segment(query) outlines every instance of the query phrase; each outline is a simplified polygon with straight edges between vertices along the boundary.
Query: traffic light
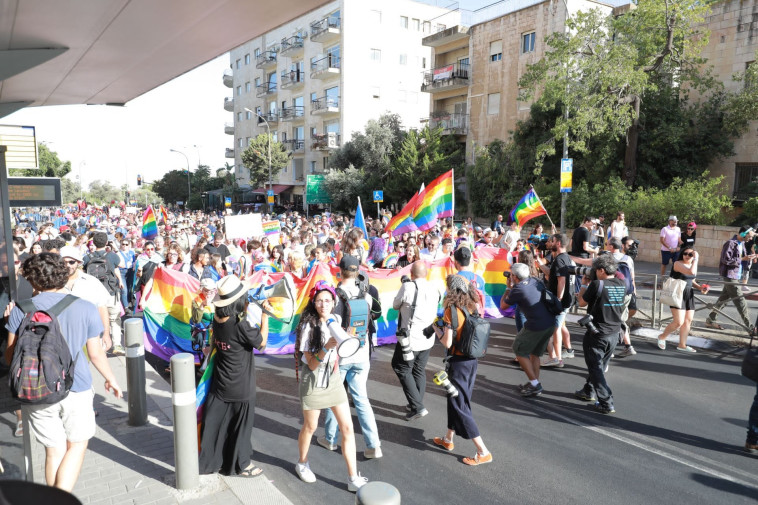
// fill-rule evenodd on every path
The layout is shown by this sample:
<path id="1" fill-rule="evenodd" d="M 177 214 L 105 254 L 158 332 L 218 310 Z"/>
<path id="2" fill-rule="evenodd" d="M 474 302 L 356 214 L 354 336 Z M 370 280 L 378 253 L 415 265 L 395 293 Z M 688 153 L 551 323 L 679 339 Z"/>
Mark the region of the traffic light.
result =
<path id="1" fill-rule="evenodd" d="M 141 175 L 138 174 L 137 177 L 137 185 L 140 186 L 142 185 L 142 180 Z"/>

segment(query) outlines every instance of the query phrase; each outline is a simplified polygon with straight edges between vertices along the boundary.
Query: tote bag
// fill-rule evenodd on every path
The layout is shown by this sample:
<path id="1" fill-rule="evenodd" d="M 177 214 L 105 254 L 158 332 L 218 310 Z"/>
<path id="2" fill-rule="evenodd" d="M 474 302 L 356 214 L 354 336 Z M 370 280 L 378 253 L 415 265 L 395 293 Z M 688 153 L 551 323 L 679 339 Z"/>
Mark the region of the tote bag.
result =
<path id="1" fill-rule="evenodd" d="M 660 300 L 661 304 L 664 305 L 676 308 L 681 308 L 683 303 L 683 292 L 686 286 L 686 281 L 669 277 L 664 281 L 661 293 Z"/>

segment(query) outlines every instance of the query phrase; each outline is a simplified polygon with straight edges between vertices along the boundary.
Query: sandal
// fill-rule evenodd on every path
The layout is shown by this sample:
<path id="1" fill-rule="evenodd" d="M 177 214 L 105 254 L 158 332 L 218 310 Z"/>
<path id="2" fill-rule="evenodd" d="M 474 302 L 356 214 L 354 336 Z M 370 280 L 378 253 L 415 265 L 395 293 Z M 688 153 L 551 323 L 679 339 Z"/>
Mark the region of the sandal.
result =
<path id="1" fill-rule="evenodd" d="M 491 463 L 493 459 L 492 453 L 487 453 L 489 454 L 483 456 L 478 453 L 477 452 L 473 458 L 464 457 L 462 461 L 465 464 L 471 466 L 477 466 L 482 464 Z"/>
<path id="2" fill-rule="evenodd" d="M 657 345 L 660 350 L 665 350 L 666 348 L 666 340 L 665 338 L 663 339 L 657 339 Z"/>
<path id="3" fill-rule="evenodd" d="M 22 437 L 23 435 L 23 423 L 20 419 L 16 424 L 16 428 L 14 432 L 14 437 Z"/>
<path id="4" fill-rule="evenodd" d="M 236 475 L 239 477 L 250 478 L 258 477 L 263 473 L 263 468 L 257 467 L 254 463 L 250 466 Z"/>
<path id="5" fill-rule="evenodd" d="M 708 328 L 719 330 L 724 330 L 724 327 L 717 323 L 705 320 L 705 326 Z"/>

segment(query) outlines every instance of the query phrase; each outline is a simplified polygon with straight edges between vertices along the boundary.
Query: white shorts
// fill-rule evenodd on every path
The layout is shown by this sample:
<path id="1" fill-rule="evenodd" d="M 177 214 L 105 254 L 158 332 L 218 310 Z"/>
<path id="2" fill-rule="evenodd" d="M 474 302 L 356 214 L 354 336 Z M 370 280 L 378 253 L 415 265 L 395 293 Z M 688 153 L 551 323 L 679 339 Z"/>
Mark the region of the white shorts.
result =
<path id="1" fill-rule="evenodd" d="M 85 442 L 94 436 L 96 429 L 95 416 L 93 406 L 94 392 L 90 389 L 82 392 L 70 392 L 64 400 L 55 404 L 47 405 L 25 405 L 21 408 L 29 418 L 31 428 L 38 442 L 46 447 L 65 447 L 67 442 Z"/>

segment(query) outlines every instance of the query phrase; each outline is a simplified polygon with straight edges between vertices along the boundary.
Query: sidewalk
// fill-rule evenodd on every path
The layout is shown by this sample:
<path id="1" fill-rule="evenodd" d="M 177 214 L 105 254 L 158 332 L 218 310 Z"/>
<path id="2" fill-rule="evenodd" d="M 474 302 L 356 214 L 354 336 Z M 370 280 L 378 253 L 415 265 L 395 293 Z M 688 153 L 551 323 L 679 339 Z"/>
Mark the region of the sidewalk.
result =
<path id="1" fill-rule="evenodd" d="M 264 475 L 258 478 L 225 477 L 217 475 L 201 476 L 196 490 L 180 492 L 174 488 L 174 454 L 172 402 L 170 385 L 146 363 L 148 423 L 141 427 L 129 427 L 126 394 L 124 399 L 116 399 L 109 393 L 105 393 L 101 377 L 92 366 L 95 388 L 95 408 L 98 413 L 96 434 L 89 444 L 80 476 L 73 493 L 84 504 L 102 505 L 129 504 L 138 505 L 211 504 L 230 505 L 250 503 L 264 503 L 268 505 L 291 505 L 291 503 Z M 44 450 L 39 444 L 33 443 L 34 481 L 44 483 Z M 126 387 L 125 357 L 109 357 L 109 363 L 120 385 Z"/>

